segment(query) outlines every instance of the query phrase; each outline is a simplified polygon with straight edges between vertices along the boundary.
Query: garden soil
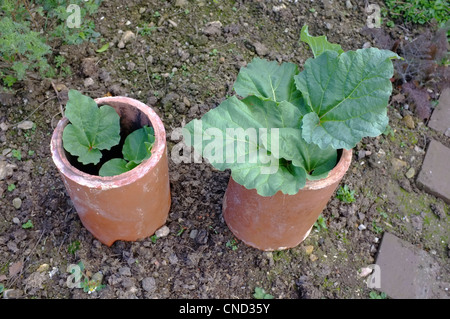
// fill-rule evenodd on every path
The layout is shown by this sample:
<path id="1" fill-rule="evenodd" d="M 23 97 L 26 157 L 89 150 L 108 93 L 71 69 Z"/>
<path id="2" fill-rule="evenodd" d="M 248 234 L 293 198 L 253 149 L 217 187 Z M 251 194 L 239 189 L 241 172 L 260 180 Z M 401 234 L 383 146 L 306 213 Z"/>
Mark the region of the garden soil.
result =
<path id="1" fill-rule="evenodd" d="M 240 69 L 256 57 L 296 63 L 301 67 L 311 55 L 308 47 L 298 42 L 301 28 L 306 23 L 312 36 L 327 35 L 329 42 L 340 43 L 345 51 L 376 45 L 375 40 L 365 32 L 369 16 L 364 1 L 335 1 L 325 5 L 320 1 L 149 1 L 103 1 L 95 18 L 96 31 L 102 33 L 97 43 L 86 43 L 75 47 L 52 42 L 54 56 L 63 55 L 72 71 L 71 76 L 43 80 L 35 76 L 13 87 L 13 93 L 2 93 L 0 111 L 0 169 L 4 172 L 0 176 L 0 280 L 7 298 L 155 298 L 159 299 L 180 298 L 206 299 L 221 298 L 252 298 L 257 287 L 276 298 L 285 299 L 308 298 L 369 298 L 372 290 L 361 275 L 361 269 L 373 264 L 384 232 L 389 232 L 428 252 L 444 269 L 442 280 L 448 282 L 449 206 L 441 200 L 419 189 L 415 182 L 431 137 L 450 147 L 449 138 L 430 129 L 412 113 L 396 87 L 389 105 L 390 130 L 376 138 L 366 138 L 355 147 L 352 164 L 341 184 L 354 191 L 355 202 L 347 203 L 334 196 L 324 210 L 322 222 L 317 224 L 307 239 L 297 247 L 285 251 L 263 252 L 247 246 L 234 237 L 222 219 L 222 201 L 231 172 L 216 170 L 204 161 L 196 163 L 180 163 L 170 154 L 179 150 L 179 127 L 213 108 L 233 93 L 232 86 Z M 166 126 L 172 203 L 167 222 L 168 233 L 134 242 L 117 241 L 110 248 L 102 244 L 83 227 L 51 158 L 50 139 L 67 97 L 67 89 L 77 89 L 94 98 L 109 95 L 129 96 L 148 104 L 158 113 Z M 430 27 L 404 24 L 389 28 L 382 26 L 392 39 L 416 37 Z M 90 293 L 73 285 L 76 280 L 71 265 L 82 265 L 82 278 L 101 278 L 101 287 Z M 111 43 L 105 52 L 95 52 L 106 43 Z M 369 1 L 384 7 L 382 1 Z"/>

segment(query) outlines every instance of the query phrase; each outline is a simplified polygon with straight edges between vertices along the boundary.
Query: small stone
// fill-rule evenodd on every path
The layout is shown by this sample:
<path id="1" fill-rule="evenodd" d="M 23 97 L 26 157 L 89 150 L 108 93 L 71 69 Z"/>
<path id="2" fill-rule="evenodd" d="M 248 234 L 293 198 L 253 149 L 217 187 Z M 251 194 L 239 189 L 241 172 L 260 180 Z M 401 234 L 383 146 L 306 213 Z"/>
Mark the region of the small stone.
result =
<path id="1" fill-rule="evenodd" d="M 170 25 L 171 25 L 175 28 L 179 25 L 174 21 L 170 19 L 166 20 L 168 21 Z"/>
<path id="2" fill-rule="evenodd" d="M 310 260 L 313 262 L 317 260 L 318 258 L 316 255 L 312 254 L 310 256 Z"/>
<path id="3" fill-rule="evenodd" d="M 85 79 L 84 82 L 84 86 L 87 87 L 94 85 L 95 82 L 94 81 L 92 78 L 89 77 Z"/>
<path id="4" fill-rule="evenodd" d="M 39 272 L 43 272 L 48 271 L 50 266 L 48 266 L 50 265 L 45 263 L 41 265 L 40 265 L 37 270 Z"/>
<path id="5" fill-rule="evenodd" d="M 16 246 L 18 245 L 13 241 L 8 241 L 7 245 L 8 249 L 12 251 L 14 253 L 15 253 L 20 249 Z"/>
<path id="6" fill-rule="evenodd" d="M 254 42 L 253 45 L 255 49 L 255 51 L 259 56 L 263 56 L 267 55 L 269 51 L 265 45 L 259 42 Z"/>
<path id="7" fill-rule="evenodd" d="M 134 62 L 130 61 L 128 61 L 127 63 L 126 61 L 127 70 L 129 71 L 133 71 L 135 69 L 136 65 Z"/>
<path id="8" fill-rule="evenodd" d="M 364 150 L 359 150 L 358 153 L 358 160 L 359 160 L 363 159 L 366 155 L 366 151 Z"/>
<path id="9" fill-rule="evenodd" d="M 350 0 L 346 0 L 346 5 L 347 9 L 352 9 L 353 7 L 353 6 Z"/>
<path id="10" fill-rule="evenodd" d="M 197 237 L 198 231 L 197 229 L 193 229 L 190 233 L 189 237 L 192 239 L 195 239 Z"/>
<path id="11" fill-rule="evenodd" d="M 307 255 L 311 255 L 314 249 L 314 246 L 310 245 L 306 246 L 304 248 Z"/>
<path id="12" fill-rule="evenodd" d="M 126 44 L 132 41 L 136 37 L 134 33 L 131 31 L 125 31 L 122 36 L 120 42 L 119 40 L 118 47 L 120 48 L 124 48 Z"/>
<path id="13" fill-rule="evenodd" d="M 126 267 L 123 267 L 119 268 L 119 274 L 123 276 L 131 276 L 131 270 L 130 268 L 125 266 Z"/>
<path id="14" fill-rule="evenodd" d="M 176 254 L 174 253 L 172 254 L 168 257 L 169 261 L 169 263 L 173 265 L 178 263 L 178 258 Z"/>
<path id="15" fill-rule="evenodd" d="M 391 161 L 392 166 L 395 172 L 407 166 L 407 163 L 405 161 L 395 158 L 394 157 Z"/>
<path id="16" fill-rule="evenodd" d="M 9 127 L 6 123 L 7 122 L 4 122 L 0 123 L 0 129 L 3 131 L 7 131 Z"/>
<path id="17" fill-rule="evenodd" d="M 0 161 L 0 181 L 6 178 L 7 176 L 7 162 L 5 161 Z"/>
<path id="18" fill-rule="evenodd" d="M 24 121 L 22 122 L 17 126 L 19 129 L 28 130 L 33 128 L 34 124 L 32 121 Z"/>
<path id="19" fill-rule="evenodd" d="M 142 14 L 146 11 L 146 8 L 144 7 L 142 7 L 139 9 L 139 13 Z"/>
<path id="20" fill-rule="evenodd" d="M 415 175 L 415 170 L 412 166 L 406 173 L 405 176 L 410 179 L 414 177 Z"/>
<path id="21" fill-rule="evenodd" d="M 367 228 L 364 224 L 360 224 L 358 227 L 359 230 L 361 231 L 366 229 Z"/>
<path id="22" fill-rule="evenodd" d="M 419 154 L 425 154 L 425 151 L 423 149 L 416 145 L 414 148 L 414 151 Z"/>
<path id="23" fill-rule="evenodd" d="M 206 24 L 204 30 L 203 28 L 203 32 L 205 35 L 212 36 L 217 35 L 221 35 L 222 31 L 222 23 L 219 21 L 214 21 Z"/>
<path id="24" fill-rule="evenodd" d="M 372 273 L 373 269 L 369 267 L 364 267 L 362 268 L 361 269 L 361 270 L 359 274 L 359 277 L 363 278 L 368 276 L 368 275 Z"/>
<path id="25" fill-rule="evenodd" d="M 273 6 L 272 9 L 272 11 L 276 13 L 284 9 L 286 9 L 286 5 L 282 4 L 278 6 Z"/>
<path id="26" fill-rule="evenodd" d="M 20 223 L 20 222 L 19 218 L 15 217 L 12 219 L 12 221 L 13 223 L 19 225 Z"/>
<path id="27" fill-rule="evenodd" d="M 405 116 L 404 116 L 402 120 L 408 128 L 413 129 L 415 128 L 415 125 L 414 120 L 411 115 L 407 115 Z"/>
<path id="28" fill-rule="evenodd" d="M 12 203 L 14 207 L 14 208 L 19 209 L 20 209 L 22 204 L 22 200 L 18 197 L 17 197 L 13 199 Z"/>
<path id="29" fill-rule="evenodd" d="M 142 287 L 145 291 L 150 292 L 154 292 L 156 289 L 156 283 L 155 278 L 151 277 L 147 277 L 142 280 Z"/>
<path id="30" fill-rule="evenodd" d="M 159 238 L 164 237 L 168 235 L 169 235 L 170 231 L 169 227 L 165 226 L 164 226 L 160 228 L 155 232 L 155 235 Z"/>
<path id="31" fill-rule="evenodd" d="M 188 107 L 192 106 L 191 105 L 191 104 L 188 98 L 187 97 L 183 97 L 183 103 Z"/>
<path id="32" fill-rule="evenodd" d="M 188 0 L 176 0 L 175 2 L 175 6 L 178 7 L 183 7 L 187 5 L 188 4 Z"/>

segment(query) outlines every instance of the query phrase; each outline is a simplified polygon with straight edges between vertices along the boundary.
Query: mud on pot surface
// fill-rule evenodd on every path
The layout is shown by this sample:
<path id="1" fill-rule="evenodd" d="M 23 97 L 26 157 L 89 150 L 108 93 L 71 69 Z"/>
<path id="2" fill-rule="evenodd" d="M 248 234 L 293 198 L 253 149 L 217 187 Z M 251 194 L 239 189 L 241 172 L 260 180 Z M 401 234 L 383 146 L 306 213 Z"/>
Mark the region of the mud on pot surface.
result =
<path id="1" fill-rule="evenodd" d="M 341 184 L 355 191 L 355 202 L 347 204 L 334 197 L 323 213 L 326 229 L 315 227 L 308 238 L 298 247 L 284 251 L 265 253 L 246 246 L 235 239 L 223 221 L 221 207 L 230 172 L 218 172 L 206 163 L 177 164 L 169 159 L 172 205 L 167 224 L 169 234 L 160 238 L 152 237 L 136 242 L 116 242 L 110 249 L 99 242 L 82 226 L 51 160 L 49 146 L 51 133 L 59 117 L 59 104 L 50 80 L 29 80 L 14 88 L 15 94 L 1 95 L 0 122 L 8 125 L 8 129 L 0 131 L 2 155 L 0 162 L 7 172 L 0 182 L 0 283 L 13 291 L 10 296 L 34 298 L 251 298 L 256 287 L 261 287 L 276 298 L 370 298 L 365 279 L 358 276 L 359 269 L 373 263 L 383 232 L 388 231 L 428 251 L 442 264 L 448 263 L 448 205 L 417 188 L 414 179 L 404 176 L 411 167 L 418 174 L 428 141 L 432 136 L 450 147 L 449 139 L 428 129 L 417 121 L 414 129 L 408 128 L 402 120 L 405 111 L 401 103 L 392 103 L 389 112 L 392 132 L 375 139 L 365 139 L 354 150 L 353 163 Z M 171 132 L 193 118 L 197 118 L 232 94 L 231 88 L 239 69 L 255 56 L 302 65 L 308 56 L 306 47 L 298 44 L 300 26 L 308 24 L 313 35 L 326 34 L 331 42 L 340 43 L 346 50 L 360 48 L 371 39 L 360 32 L 365 25 L 367 16 L 363 6 L 335 1 L 331 9 L 319 2 L 213 2 L 201 1 L 197 4 L 153 1 L 130 1 L 125 5 L 117 1 L 107 1 L 101 5 L 96 20 L 97 29 L 111 46 L 103 53 L 95 53 L 101 44 L 86 43 L 76 48 L 55 44 L 54 52 L 65 53 L 73 72 L 73 76 L 52 80 L 96 97 L 107 95 L 128 95 L 152 106 L 166 125 L 169 154 L 179 140 L 171 139 Z M 104 288 L 89 294 L 80 289 L 67 287 L 68 265 L 83 263 L 87 277 L 102 271 Z M 126 31 L 132 31 L 136 36 L 121 49 L 118 45 Z M 35 125 L 26 131 L 12 125 L 27 118 Z M 148 35 L 135 30 L 144 26 L 153 27 Z M 22 199 L 19 209 L 12 206 L 15 198 Z M 12 150 L 21 150 L 21 160 L 13 156 Z M 397 35 L 407 31 L 396 27 L 391 33 Z M 33 227 L 24 228 L 29 219 Z M 411 28 L 411 35 L 420 32 Z"/>

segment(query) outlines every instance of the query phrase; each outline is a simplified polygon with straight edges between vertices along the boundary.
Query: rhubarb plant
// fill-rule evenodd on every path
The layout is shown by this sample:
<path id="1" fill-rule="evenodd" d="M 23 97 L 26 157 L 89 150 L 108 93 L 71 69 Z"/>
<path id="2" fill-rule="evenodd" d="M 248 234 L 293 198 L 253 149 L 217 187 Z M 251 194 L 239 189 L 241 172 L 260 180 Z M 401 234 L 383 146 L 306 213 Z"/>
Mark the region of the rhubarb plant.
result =
<path id="1" fill-rule="evenodd" d="M 65 115 L 70 123 L 64 128 L 63 135 L 63 148 L 72 155 L 76 157 L 78 161 L 84 165 L 92 164 L 96 165 L 100 163 L 103 156 L 102 151 L 107 151 L 120 143 L 120 119 L 114 108 L 108 105 L 103 105 L 99 107 L 93 99 L 75 90 L 70 90 L 68 94 L 69 98 L 66 106 Z M 151 157 L 151 150 L 155 140 L 153 128 L 145 126 L 129 134 L 125 139 L 122 149 L 123 158 L 118 158 L 112 159 L 102 164 L 99 171 L 99 176 L 111 176 L 118 175 L 132 169 L 138 165 L 143 161 Z"/>
<path id="2" fill-rule="evenodd" d="M 371 48 L 344 52 L 340 45 L 330 43 L 325 36 L 314 37 L 309 34 L 308 27 L 304 26 L 301 31 L 300 40 L 308 44 L 314 55 L 307 60 L 302 71 L 296 64 L 287 62 L 282 63 L 256 58 L 240 70 L 233 87 L 237 94 L 226 99 L 217 107 L 207 112 L 200 120 L 195 119 L 184 126 L 183 133 L 186 144 L 191 146 L 219 170 L 231 169 L 232 179 L 249 189 L 255 189 L 261 196 L 271 196 L 278 192 L 293 195 L 306 185 L 306 181 L 325 178 L 337 163 L 338 149 L 351 149 L 364 137 L 374 137 L 383 133 L 388 123 L 387 106 L 392 90 L 391 78 L 393 74 L 392 59 L 400 57 L 390 51 Z"/>

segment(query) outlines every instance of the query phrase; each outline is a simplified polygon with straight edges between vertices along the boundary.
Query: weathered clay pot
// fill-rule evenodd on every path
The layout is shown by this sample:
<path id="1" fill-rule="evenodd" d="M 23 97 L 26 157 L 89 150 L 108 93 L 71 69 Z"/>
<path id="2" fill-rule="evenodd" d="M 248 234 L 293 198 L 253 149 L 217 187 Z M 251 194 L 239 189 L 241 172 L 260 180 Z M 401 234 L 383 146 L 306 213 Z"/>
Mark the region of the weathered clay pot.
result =
<path id="1" fill-rule="evenodd" d="M 75 167 L 79 165 L 75 159 L 63 149 L 62 135 L 64 127 L 69 123 L 65 117 L 59 122 L 52 136 L 51 145 L 52 158 L 61 175 L 69 195 L 84 226 L 100 241 L 110 247 L 116 240 L 133 241 L 150 236 L 166 222 L 171 203 L 165 130 L 161 120 L 153 110 L 139 101 L 125 97 L 106 97 L 95 100 L 99 106 L 106 104 L 112 106 L 120 116 L 121 134 L 122 140 L 131 132 L 146 125 L 154 127 L 155 141 L 152 150 L 152 156 L 130 171 L 111 177 L 102 177 L 86 173 Z"/>
<path id="2" fill-rule="evenodd" d="M 324 209 L 349 167 L 352 159 L 352 150 L 343 150 L 342 154 L 338 163 L 325 179 L 307 182 L 304 188 L 294 195 L 286 195 L 280 192 L 270 197 L 265 197 L 258 195 L 255 189 L 248 189 L 234 181 L 231 177 L 223 200 L 223 216 L 229 228 L 236 237 L 248 245 L 266 251 L 281 250 L 294 247 L 301 243 L 308 235 L 319 216 Z"/>

